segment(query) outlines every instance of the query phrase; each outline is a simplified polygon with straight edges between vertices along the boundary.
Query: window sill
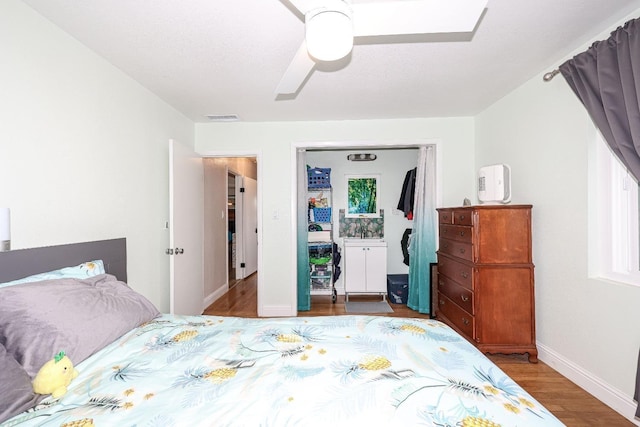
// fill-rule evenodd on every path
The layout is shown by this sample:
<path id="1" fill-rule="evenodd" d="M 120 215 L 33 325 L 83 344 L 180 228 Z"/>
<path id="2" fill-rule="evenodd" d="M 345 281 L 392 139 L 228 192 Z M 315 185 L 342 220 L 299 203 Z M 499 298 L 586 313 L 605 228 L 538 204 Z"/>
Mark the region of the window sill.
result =
<path id="1" fill-rule="evenodd" d="M 614 285 L 623 286 L 640 287 L 640 276 L 635 276 L 620 274 L 613 274 L 607 276 L 599 275 L 589 276 L 589 279 L 605 283 Z"/>

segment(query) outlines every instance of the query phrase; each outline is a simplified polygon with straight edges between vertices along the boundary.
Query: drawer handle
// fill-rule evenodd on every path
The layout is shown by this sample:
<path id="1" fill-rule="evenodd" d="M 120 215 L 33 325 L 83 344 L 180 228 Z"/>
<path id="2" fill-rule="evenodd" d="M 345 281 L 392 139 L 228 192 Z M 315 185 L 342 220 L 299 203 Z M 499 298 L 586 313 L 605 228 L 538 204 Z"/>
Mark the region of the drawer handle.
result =
<path id="1" fill-rule="evenodd" d="M 450 244 L 446 243 L 443 245 L 443 249 L 446 249 L 450 246 L 448 245 Z"/>
<path id="2" fill-rule="evenodd" d="M 469 321 L 468 319 L 464 318 L 462 318 L 462 321 L 465 326 L 468 326 L 470 322 Z"/>
<path id="3" fill-rule="evenodd" d="M 443 234 L 447 234 L 448 230 L 446 229 L 444 229 L 443 232 Z"/>
<path id="4" fill-rule="evenodd" d="M 467 302 L 469 299 L 469 297 L 465 295 L 461 295 L 461 297 L 462 301 Z"/>
<path id="5" fill-rule="evenodd" d="M 465 215 L 460 215 L 459 219 L 462 220 L 466 219 L 465 218 Z"/>
<path id="6" fill-rule="evenodd" d="M 460 248 L 459 252 L 462 254 L 464 254 L 466 251 L 466 249 L 464 248 Z"/>
<path id="7" fill-rule="evenodd" d="M 468 278 L 468 273 L 464 271 L 462 273 L 461 271 L 461 276 L 466 279 Z"/>
<path id="8" fill-rule="evenodd" d="M 445 301 L 444 300 L 440 300 L 439 302 L 442 307 L 445 303 Z"/>
<path id="9" fill-rule="evenodd" d="M 444 286 L 445 282 L 442 280 L 440 280 L 439 283 L 440 286 Z"/>
<path id="10" fill-rule="evenodd" d="M 465 234 L 465 232 L 464 231 L 460 231 L 460 233 L 459 233 L 462 238 Z"/>

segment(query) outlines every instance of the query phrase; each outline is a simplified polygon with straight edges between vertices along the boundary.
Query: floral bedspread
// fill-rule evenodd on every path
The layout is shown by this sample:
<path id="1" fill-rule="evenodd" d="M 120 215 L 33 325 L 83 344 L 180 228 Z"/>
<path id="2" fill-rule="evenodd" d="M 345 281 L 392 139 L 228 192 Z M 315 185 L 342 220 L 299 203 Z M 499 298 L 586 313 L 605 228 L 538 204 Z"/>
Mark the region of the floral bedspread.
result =
<path id="1" fill-rule="evenodd" d="M 7 426 L 211 426 L 458 426 L 563 426 L 561 422 L 470 344 L 445 325 L 434 320 L 365 316 L 312 317 L 256 319 L 208 316 L 162 316 L 133 330 L 77 366 L 80 374 L 71 384 L 66 395 L 57 400 L 48 397 L 39 406 L 8 421 Z"/>

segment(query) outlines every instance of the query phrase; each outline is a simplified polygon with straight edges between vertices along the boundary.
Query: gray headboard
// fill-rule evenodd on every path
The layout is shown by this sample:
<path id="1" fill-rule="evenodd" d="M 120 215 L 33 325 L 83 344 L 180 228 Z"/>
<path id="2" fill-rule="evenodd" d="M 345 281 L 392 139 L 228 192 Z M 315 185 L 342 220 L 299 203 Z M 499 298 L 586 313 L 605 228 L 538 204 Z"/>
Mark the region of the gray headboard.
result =
<path id="1" fill-rule="evenodd" d="M 126 238 L 114 239 L 61 245 L 24 249 L 0 252 L 0 283 L 18 279 L 32 275 L 50 271 L 65 267 L 78 265 L 84 262 L 101 259 L 104 263 L 106 272 L 114 275 L 121 281 L 127 282 L 126 243 Z"/>

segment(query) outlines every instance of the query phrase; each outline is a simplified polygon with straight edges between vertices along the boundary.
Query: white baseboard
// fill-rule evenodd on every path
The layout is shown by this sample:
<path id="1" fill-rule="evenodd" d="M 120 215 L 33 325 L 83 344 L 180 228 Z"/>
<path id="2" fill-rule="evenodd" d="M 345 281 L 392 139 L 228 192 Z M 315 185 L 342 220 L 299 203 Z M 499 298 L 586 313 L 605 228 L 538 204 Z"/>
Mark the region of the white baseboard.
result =
<path id="1" fill-rule="evenodd" d="M 601 379 L 542 344 L 538 342 L 537 345 L 539 359 L 598 399 L 636 425 L 640 427 L 640 420 L 635 418 L 635 413 L 637 405 L 630 396 L 625 395 L 624 393 L 608 384 Z"/>
<path id="2" fill-rule="evenodd" d="M 266 306 L 258 307 L 258 317 L 285 317 L 296 316 L 297 309 L 287 305 L 288 306 Z"/>
<path id="3" fill-rule="evenodd" d="M 229 288 L 228 284 L 224 286 L 222 286 L 207 296 L 205 298 L 203 302 L 203 311 L 219 298 L 228 292 Z"/>

